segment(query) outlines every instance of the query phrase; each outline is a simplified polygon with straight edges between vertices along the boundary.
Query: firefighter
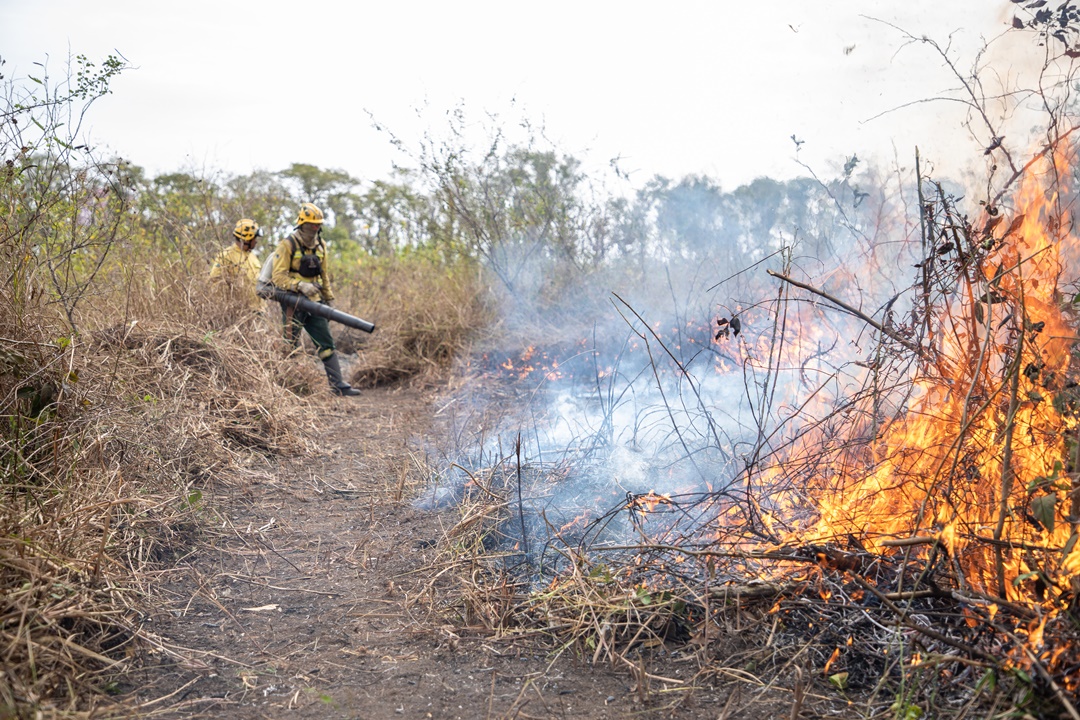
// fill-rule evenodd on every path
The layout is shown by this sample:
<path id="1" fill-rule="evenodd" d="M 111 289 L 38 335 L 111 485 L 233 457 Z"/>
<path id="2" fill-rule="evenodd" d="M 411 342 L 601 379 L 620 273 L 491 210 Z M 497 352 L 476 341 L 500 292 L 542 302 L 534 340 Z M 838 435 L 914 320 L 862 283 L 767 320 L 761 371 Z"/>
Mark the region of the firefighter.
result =
<path id="1" fill-rule="evenodd" d="M 211 266 L 209 277 L 213 279 L 221 279 L 231 283 L 242 283 L 253 288 L 260 269 L 260 263 L 253 251 L 259 238 L 263 236 L 263 231 L 252 219 L 244 218 L 237 222 L 233 231 L 235 242 L 222 250 L 216 255 Z"/>
<path id="2" fill-rule="evenodd" d="M 302 294 L 312 300 L 329 306 L 334 298 L 327 270 L 327 248 L 321 237 L 321 228 L 324 221 L 323 212 L 312 203 L 305 203 L 300 207 L 294 231 L 277 245 L 272 260 L 272 284 L 278 288 Z M 282 302 L 283 325 L 286 341 L 296 348 L 299 344 L 301 327 L 305 330 L 315 345 L 319 357 L 323 363 L 331 389 L 336 395 L 355 396 L 360 392 L 344 381 L 327 319 L 311 314 Z"/>

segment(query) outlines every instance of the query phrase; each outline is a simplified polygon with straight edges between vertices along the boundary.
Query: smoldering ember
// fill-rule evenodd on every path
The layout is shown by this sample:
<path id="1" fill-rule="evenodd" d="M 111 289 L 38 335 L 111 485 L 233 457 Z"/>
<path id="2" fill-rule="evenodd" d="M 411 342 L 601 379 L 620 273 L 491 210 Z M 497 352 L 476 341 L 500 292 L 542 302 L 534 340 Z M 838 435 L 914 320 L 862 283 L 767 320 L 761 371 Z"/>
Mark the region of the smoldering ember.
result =
<path id="1" fill-rule="evenodd" d="M 391 139 L 409 151 L 413 169 L 374 183 L 307 164 L 244 176 L 179 172 L 150 178 L 135 164 L 92 154 L 67 119 L 87 113 L 127 64 L 78 58 L 62 80 L 4 78 L 2 296 L 3 503 L 0 507 L 0 717 L 921 718 L 1080 718 L 1080 368 L 1080 240 L 1072 217 L 1076 198 L 1075 6 L 1015 0 L 1015 28 L 1044 61 L 1037 91 L 991 92 L 992 67 L 962 68 L 946 46 L 921 38 L 955 74 L 971 114 L 964 132 L 984 140 L 976 179 L 937 177 L 917 148 L 891 168 L 844 157 L 834 172 L 807 166 L 805 176 L 726 189 L 707 177 L 655 178 L 629 193 L 612 193 L 541 135 L 510 144 L 497 128 L 481 150 L 453 141 Z M 1030 138 L 1006 130 L 1012 111 L 1037 104 L 1041 121 Z M 467 118 L 456 115 L 447 137 L 462 139 Z"/>

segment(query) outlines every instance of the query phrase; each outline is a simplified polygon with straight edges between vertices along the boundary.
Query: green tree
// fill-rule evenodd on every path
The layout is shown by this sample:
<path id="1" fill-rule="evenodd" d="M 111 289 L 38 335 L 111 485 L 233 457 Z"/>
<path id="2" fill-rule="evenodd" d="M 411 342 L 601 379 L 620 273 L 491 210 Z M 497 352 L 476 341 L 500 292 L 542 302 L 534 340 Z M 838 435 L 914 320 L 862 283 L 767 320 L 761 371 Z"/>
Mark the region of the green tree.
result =
<path id="1" fill-rule="evenodd" d="M 526 147 L 512 147 L 502 153 L 495 147 L 478 161 L 469 161 L 466 154 L 446 150 L 427 156 L 424 168 L 433 180 L 447 217 L 445 225 L 456 229 L 454 235 L 464 240 L 471 253 L 480 258 L 511 292 L 518 292 L 524 284 L 535 286 L 545 281 L 537 276 L 538 269 L 548 283 L 573 274 L 604 255 L 586 241 L 590 230 L 598 230 L 592 206 L 584 201 L 579 193 L 584 179 L 577 159 L 550 151 L 539 151 Z"/>
<path id="2" fill-rule="evenodd" d="M 351 210 L 358 220 L 358 230 L 357 239 L 366 251 L 376 254 L 386 254 L 402 248 L 453 244 L 452 233 L 448 236 L 446 223 L 441 223 L 437 205 L 431 197 L 409 183 L 407 174 L 399 170 L 399 182 L 376 180 L 364 194 L 352 196 Z"/>
<path id="3" fill-rule="evenodd" d="M 79 139 L 82 123 L 92 103 L 109 92 L 109 84 L 126 66 L 117 56 L 110 56 L 99 66 L 80 54 L 69 61 L 66 76 L 54 81 L 45 63 L 35 63 L 35 75 L 5 81 L 5 104 L 0 107 L 0 156 L 5 160 L 0 175 L 0 203 L 5 210 L 0 216 L 0 255 L 14 323 L 21 324 L 35 302 L 58 306 L 72 331 L 78 328 L 78 308 L 91 291 L 93 281 L 104 266 L 117 240 L 127 231 L 130 194 L 124 184 L 124 175 L 118 164 L 99 161 Z M 39 293 L 43 287 L 50 291 L 44 297 Z"/>
<path id="4" fill-rule="evenodd" d="M 324 237 L 330 241 L 346 240 L 355 237 L 357 217 L 350 211 L 350 200 L 353 188 L 360 184 L 358 180 L 342 170 L 323 170 L 314 165 L 294 163 L 287 169 L 279 173 L 280 178 L 295 184 L 299 191 L 300 202 L 312 202 L 325 212 L 329 211 L 331 222 L 324 232 Z"/>

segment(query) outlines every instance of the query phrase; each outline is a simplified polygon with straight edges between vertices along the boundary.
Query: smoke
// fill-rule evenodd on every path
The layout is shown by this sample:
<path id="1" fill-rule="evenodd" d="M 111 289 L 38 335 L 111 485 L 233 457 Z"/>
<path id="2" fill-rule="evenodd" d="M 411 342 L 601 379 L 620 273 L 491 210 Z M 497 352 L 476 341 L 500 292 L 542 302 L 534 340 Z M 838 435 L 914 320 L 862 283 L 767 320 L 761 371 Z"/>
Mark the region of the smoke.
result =
<path id="1" fill-rule="evenodd" d="M 567 195 L 581 189 L 573 165 L 552 154 L 511 150 L 505 162 L 490 154 L 478 165 L 430 164 L 458 211 L 467 216 L 491 282 L 489 299 L 500 319 L 459 370 L 465 381 L 437 412 L 443 433 L 429 452 L 438 471 L 417 505 L 430 509 L 455 504 L 470 495 L 503 505 L 489 540 L 530 573 L 550 571 L 553 548 L 579 548 L 714 535 L 722 520 L 760 529 L 762 516 L 777 511 L 812 514 L 815 509 L 790 477 L 782 493 L 764 485 L 769 468 L 783 461 L 810 431 L 824 439 L 866 437 L 909 405 L 913 366 L 888 356 L 890 346 L 912 348 L 928 330 L 918 320 L 930 263 L 952 262 L 944 227 L 924 236 L 922 212 L 932 206 L 942 208 L 960 194 L 950 182 L 924 182 L 920 192 L 902 167 L 885 173 L 850 156 L 834 179 L 804 178 L 781 182 L 765 178 L 727 192 L 709 178 L 654 179 L 632 196 L 588 205 Z M 559 167 L 563 184 L 548 182 Z"/>
<path id="2" fill-rule="evenodd" d="M 750 511 L 745 500 L 749 484 L 762 467 L 781 458 L 800 433 L 833 415 L 839 403 L 865 383 L 877 344 L 864 321 L 838 310 L 825 294 L 879 319 L 900 323 L 911 306 L 902 284 L 915 256 L 908 242 L 885 243 L 887 231 L 905 230 L 898 208 L 883 204 L 884 190 L 856 208 L 833 200 L 848 185 L 764 182 L 726 194 L 699 181 L 664 187 L 666 195 L 655 200 L 641 253 L 627 253 L 587 272 L 564 266 L 541 248 L 522 243 L 498 249 L 499 276 L 507 280 L 492 291 L 501 311 L 498 330 L 460 370 L 467 382 L 439 409 L 442 444 L 429 450 L 440 471 L 417 505 L 433 509 L 492 492 L 508 504 L 494 536 L 510 563 L 543 573 L 557 569 L 557 548 L 654 541 L 676 531 L 684 538 L 715 524 L 720 513 Z M 823 296 L 798 290 L 768 271 L 814 286 Z"/>

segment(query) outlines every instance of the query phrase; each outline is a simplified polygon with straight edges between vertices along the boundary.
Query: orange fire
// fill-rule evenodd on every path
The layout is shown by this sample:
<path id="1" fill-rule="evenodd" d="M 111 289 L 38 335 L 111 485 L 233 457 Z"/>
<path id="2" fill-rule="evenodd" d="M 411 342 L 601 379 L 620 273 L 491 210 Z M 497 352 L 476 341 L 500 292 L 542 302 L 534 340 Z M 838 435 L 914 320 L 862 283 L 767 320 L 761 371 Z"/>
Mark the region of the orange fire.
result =
<path id="1" fill-rule="evenodd" d="M 641 518 L 645 518 L 649 512 L 654 511 L 659 505 L 671 505 L 671 498 L 670 494 L 658 494 L 651 490 L 649 493 L 629 498 L 628 503 L 628 508 L 632 511 L 637 513 Z"/>
<path id="2" fill-rule="evenodd" d="M 537 349 L 533 346 L 528 346 L 516 358 L 510 356 L 497 366 L 506 373 L 494 373 L 501 377 L 520 380 L 525 380 L 537 370 L 548 381 L 555 381 L 565 377 L 559 369 L 559 358 L 551 358 L 547 352 L 543 352 L 537 357 Z M 485 354 L 484 361 L 489 360 Z"/>
<path id="3" fill-rule="evenodd" d="M 881 552 L 902 539 L 924 553 L 937 542 L 954 558 L 962 572 L 961 583 L 979 592 L 1031 604 L 1050 603 L 1046 585 L 1067 591 L 1080 577 L 1080 543 L 1075 542 L 1075 483 L 1064 470 L 1071 467 L 1067 437 L 1077 436 L 1066 383 L 1075 332 L 1062 310 L 1058 289 L 1063 245 L 1076 242 L 1056 193 L 1043 179 L 1064 177 L 1060 156 L 1030 169 L 1020 185 L 1013 217 L 990 216 L 971 235 L 978 244 L 957 260 L 958 287 L 944 291 L 930 315 L 924 359 L 913 382 L 913 393 L 887 417 L 883 393 L 871 393 L 857 412 L 851 412 L 844 432 L 802 443 L 787 461 L 764 474 L 764 485 L 783 488 L 767 521 L 777 533 L 799 542 L 824 543 L 853 536 L 868 550 Z M 814 522 L 788 534 L 792 519 L 810 498 L 818 506 Z"/>

